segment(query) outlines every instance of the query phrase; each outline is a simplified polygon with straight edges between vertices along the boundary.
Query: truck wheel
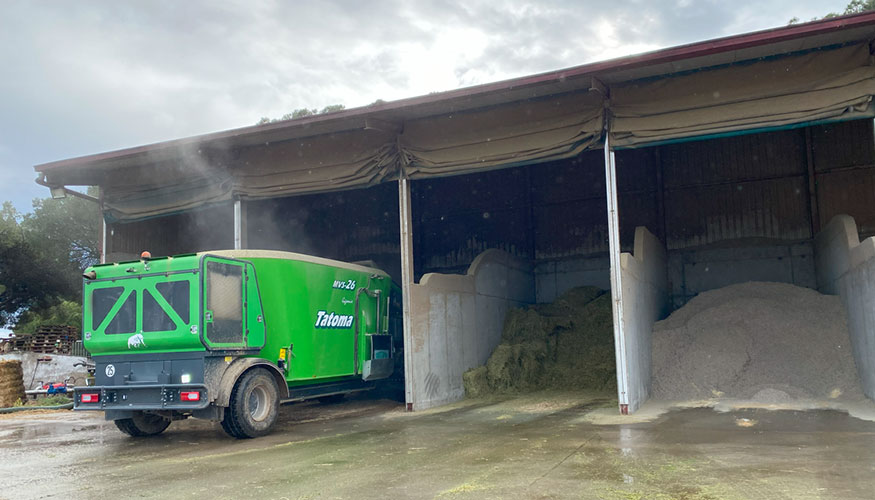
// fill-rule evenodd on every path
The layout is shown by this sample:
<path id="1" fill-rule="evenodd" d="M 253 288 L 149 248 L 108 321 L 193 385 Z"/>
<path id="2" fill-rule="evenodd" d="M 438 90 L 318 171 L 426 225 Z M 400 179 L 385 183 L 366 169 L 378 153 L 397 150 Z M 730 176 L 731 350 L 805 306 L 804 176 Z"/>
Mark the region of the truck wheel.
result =
<path id="1" fill-rule="evenodd" d="M 131 436 L 138 437 L 152 436 L 162 433 L 170 425 L 171 421 L 159 415 L 145 413 L 143 412 L 136 412 L 131 418 L 119 419 L 114 421 L 119 430 Z"/>
<path id="2" fill-rule="evenodd" d="M 262 368 L 255 368 L 245 373 L 236 383 L 230 396 L 229 406 L 226 410 L 222 423 L 223 429 L 230 435 L 238 439 L 258 437 L 269 433 L 278 416 L 279 396 L 279 391 L 275 380 L 271 374 Z"/>

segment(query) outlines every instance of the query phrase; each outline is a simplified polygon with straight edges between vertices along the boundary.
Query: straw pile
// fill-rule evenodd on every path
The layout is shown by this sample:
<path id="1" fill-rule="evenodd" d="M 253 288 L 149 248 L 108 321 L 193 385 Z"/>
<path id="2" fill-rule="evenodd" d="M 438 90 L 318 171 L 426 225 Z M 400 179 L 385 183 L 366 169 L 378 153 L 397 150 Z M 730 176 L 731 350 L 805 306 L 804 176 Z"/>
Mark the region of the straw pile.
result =
<path id="1" fill-rule="evenodd" d="M 676 400 L 721 397 L 749 399 L 765 403 L 780 403 L 802 398 L 856 400 L 863 397 L 852 353 L 844 308 L 839 297 L 823 295 L 813 290 L 783 283 L 751 282 L 704 292 L 654 326 L 652 396 L 658 399 Z"/>
<path id="2" fill-rule="evenodd" d="M 581 287 L 570 290 L 550 304 L 541 304 L 509 311 L 506 318 L 501 342 L 496 348 L 485 365 L 466 372 L 463 377 L 466 394 L 473 397 L 496 393 L 515 393 L 541 389 L 565 389 L 616 390 L 616 379 L 611 304 L 610 295 L 595 287 Z"/>
<path id="3" fill-rule="evenodd" d="M 19 360 L 7 360 L 5 361 L 0 361 L 0 407 L 12 407 L 19 399 L 26 402 L 26 398 L 21 363 Z"/>

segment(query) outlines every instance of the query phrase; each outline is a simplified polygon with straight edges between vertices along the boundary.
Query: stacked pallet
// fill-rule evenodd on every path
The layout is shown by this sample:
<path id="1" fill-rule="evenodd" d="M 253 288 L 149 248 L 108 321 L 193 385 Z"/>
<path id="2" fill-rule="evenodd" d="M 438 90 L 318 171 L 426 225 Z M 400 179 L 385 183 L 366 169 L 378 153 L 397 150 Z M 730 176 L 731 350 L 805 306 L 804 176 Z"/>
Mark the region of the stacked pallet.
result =
<path id="1" fill-rule="evenodd" d="M 12 351 L 30 351 L 31 339 L 30 335 L 25 336 L 18 336 L 10 339 L 12 346 Z"/>
<path id="2" fill-rule="evenodd" d="M 22 334 L 3 342 L 11 345 L 4 345 L 3 348 L 9 351 L 16 351 L 31 352 L 49 354 L 70 354 L 74 344 L 80 337 L 80 333 L 78 328 L 70 326 L 58 326 L 51 325 L 47 326 L 42 326 L 33 334 Z"/>

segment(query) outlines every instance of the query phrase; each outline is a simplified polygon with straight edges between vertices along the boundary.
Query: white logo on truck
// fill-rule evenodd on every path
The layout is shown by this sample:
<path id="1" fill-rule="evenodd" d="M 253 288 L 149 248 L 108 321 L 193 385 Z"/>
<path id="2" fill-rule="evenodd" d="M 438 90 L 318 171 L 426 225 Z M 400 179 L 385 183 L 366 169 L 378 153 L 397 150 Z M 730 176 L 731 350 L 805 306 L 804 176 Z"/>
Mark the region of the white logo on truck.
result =
<path id="1" fill-rule="evenodd" d="M 332 287 L 336 289 L 351 290 L 356 290 L 356 280 L 334 280 Z"/>
<path id="2" fill-rule="evenodd" d="M 145 343 L 143 335 L 138 333 L 128 338 L 128 348 L 130 349 L 132 348 L 147 347 Z"/>
<path id="3" fill-rule="evenodd" d="M 329 312 L 322 310 L 317 312 L 316 321 L 314 327 L 317 328 L 348 328 L 352 326 L 353 320 L 353 315 L 341 315 L 334 312 Z"/>

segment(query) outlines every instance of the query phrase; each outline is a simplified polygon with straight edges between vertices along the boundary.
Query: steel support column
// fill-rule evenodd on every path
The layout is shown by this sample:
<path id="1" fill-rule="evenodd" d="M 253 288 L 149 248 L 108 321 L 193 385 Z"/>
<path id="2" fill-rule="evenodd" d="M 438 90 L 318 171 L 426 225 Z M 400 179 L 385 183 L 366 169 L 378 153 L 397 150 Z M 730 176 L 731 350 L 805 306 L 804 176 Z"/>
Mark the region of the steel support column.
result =
<path id="1" fill-rule="evenodd" d="M 107 239 L 107 224 L 103 218 L 102 209 L 101 212 L 101 228 L 100 233 L 101 237 L 100 250 L 100 256 L 99 260 L 101 264 L 106 263 Z"/>
<path id="2" fill-rule="evenodd" d="M 99 262 L 102 264 L 106 263 L 107 239 L 107 226 L 104 215 L 104 208 L 103 199 L 104 195 L 102 187 L 98 187 L 98 211 L 100 219 L 99 246 Z"/>
<path id="3" fill-rule="evenodd" d="M 622 414 L 628 414 L 628 389 L 627 366 L 623 317 L 623 303 L 620 242 L 618 212 L 618 200 L 615 157 L 610 144 L 609 134 L 606 130 L 604 149 L 605 155 L 605 170 L 609 241 L 610 271 L 612 303 L 613 324 L 615 344 L 619 408 Z"/>
<path id="4" fill-rule="evenodd" d="M 414 393 L 411 361 L 412 353 L 411 349 L 412 345 L 410 296 L 414 273 L 413 262 L 411 195 L 410 183 L 409 179 L 402 177 L 399 182 L 400 241 L 403 320 L 404 365 L 406 409 L 413 412 L 413 397 Z"/>
<path id="5" fill-rule="evenodd" d="M 241 199 L 236 199 L 233 206 L 234 228 L 234 249 L 237 250 L 243 249 L 247 247 L 246 234 L 245 209 Z"/>

